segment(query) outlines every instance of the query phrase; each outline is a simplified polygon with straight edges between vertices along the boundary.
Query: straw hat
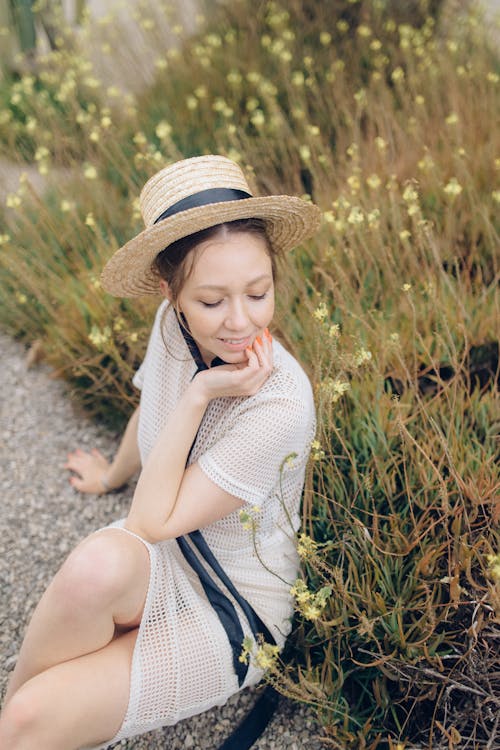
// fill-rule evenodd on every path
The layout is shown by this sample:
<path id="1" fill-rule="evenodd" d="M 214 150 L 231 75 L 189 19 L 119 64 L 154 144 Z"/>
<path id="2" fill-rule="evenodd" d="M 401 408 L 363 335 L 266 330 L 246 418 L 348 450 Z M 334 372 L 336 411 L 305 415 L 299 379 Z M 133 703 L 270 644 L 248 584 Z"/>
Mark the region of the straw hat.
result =
<path id="1" fill-rule="evenodd" d="M 102 287 L 113 296 L 128 297 L 159 294 L 159 278 L 152 270 L 151 266 L 157 254 L 177 240 L 206 228 L 222 223 L 245 218 L 260 218 L 266 222 L 266 231 L 272 245 L 277 251 L 286 252 L 313 234 L 318 227 L 321 213 L 318 207 L 299 198 L 285 195 L 275 196 L 253 197 L 242 171 L 236 163 L 222 156 L 208 155 L 179 161 L 163 169 L 148 180 L 140 194 L 140 206 L 146 229 L 117 250 L 106 265 L 101 276 Z"/>

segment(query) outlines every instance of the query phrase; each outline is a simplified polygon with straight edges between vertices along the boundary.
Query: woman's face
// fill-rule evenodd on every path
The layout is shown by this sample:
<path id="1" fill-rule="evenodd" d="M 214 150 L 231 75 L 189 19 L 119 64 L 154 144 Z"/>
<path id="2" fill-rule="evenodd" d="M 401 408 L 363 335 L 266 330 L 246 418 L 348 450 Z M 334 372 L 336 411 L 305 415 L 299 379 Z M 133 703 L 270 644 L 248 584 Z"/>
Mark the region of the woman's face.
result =
<path id="1" fill-rule="evenodd" d="M 274 287 L 271 262 L 264 239 L 250 233 L 227 233 L 201 242 L 193 251 L 193 265 L 178 298 L 178 307 L 185 317 L 202 356 L 208 365 L 216 355 L 227 363 L 240 363 L 247 359 L 245 351 L 270 323 L 274 313 Z M 163 280 L 160 284 L 164 296 L 170 297 L 167 283 Z"/>

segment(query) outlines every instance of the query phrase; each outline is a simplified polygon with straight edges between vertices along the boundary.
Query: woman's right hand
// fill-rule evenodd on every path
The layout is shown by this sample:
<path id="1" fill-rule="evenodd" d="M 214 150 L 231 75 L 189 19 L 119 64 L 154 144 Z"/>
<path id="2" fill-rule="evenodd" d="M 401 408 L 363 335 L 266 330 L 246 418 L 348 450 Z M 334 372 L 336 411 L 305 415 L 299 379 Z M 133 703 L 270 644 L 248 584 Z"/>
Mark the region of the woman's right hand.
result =
<path id="1" fill-rule="evenodd" d="M 250 396 L 256 394 L 269 377 L 273 370 L 273 354 L 272 337 L 266 329 L 262 337 L 257 337 L 252 346 L 247 347 L 246 352 L 247 360 L 239 364 L 232 364 L 222 365 L 199 372 L 191 383 L 194 388 L 200 388 L 207 401 L 214 398 Z"/>
<path id="2" fill-rule="evenodd" d="M 68 454 L 68 460 L 64 467 L 75 473 L 68 479 L 71 485 L 80 492 L 100 495 L 105 493 L 107 490 L 102 481 L 103 476 L 105 480 L 111 464 L 97 449 L 92 449 L 90 453 L 78 449 L 73 452 Z"/>

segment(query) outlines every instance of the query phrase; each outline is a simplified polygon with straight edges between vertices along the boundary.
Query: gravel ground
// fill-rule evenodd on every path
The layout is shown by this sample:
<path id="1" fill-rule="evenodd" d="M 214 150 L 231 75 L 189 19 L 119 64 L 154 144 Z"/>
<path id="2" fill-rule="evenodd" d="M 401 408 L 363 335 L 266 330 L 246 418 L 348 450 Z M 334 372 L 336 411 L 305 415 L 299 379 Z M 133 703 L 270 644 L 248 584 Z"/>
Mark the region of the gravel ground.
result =
<path id="1" fill-rule="evenodd" d="M 107 456 L 113 456 L 118 438 L 80 416 L 72 405 L 68 385 L 51 377 L 50 370 L 44 364 L 26 369 L 24 348 L 0 332 L 0 349 L 2 353 L 0 419 L 0 486 L 2 494 L 0 517 L 0 536 L 2 543 L 0 558 L 0 649 L 1 656 L 0 691 L 3 695 L 9 671 L 13 668 L 27 622 L 47 583 L 70 551 L 82 538 L 101 526 L 123 516 L 132 496 L 130 488 L 104 497 L 82 496 L 75 492 L 68 483 L 67 473 L 63 468 L 67 451 L 78 446 L 89 449 L 96 446 Z M 256 689 L 248 689 L 231 698 L 225 705 L 169 727 L 114 746 L 132 750 L 151 750 L 164 747 L 174 750 L 181 748 L 215 749 L 230 733 L 233 727 L 244 717 L 256 698 Z M 318 750 L 324 745 L 319 738 L 320 730 L 307 708 L 283 700 L 265 733 L 254 746 L 254 750 Z"/>

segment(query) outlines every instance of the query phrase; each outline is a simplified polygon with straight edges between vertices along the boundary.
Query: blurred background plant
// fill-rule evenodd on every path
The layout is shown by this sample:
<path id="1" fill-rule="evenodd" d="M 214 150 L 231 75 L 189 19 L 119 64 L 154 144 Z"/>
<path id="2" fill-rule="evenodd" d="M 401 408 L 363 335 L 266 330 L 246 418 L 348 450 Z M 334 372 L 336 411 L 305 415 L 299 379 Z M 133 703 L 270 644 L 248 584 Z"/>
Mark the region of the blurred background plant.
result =
<path id="1" fill-rule="evenodd" d="M 27 175 L 5 198 L 0 236 L 0 324 L 23 342 L 41 341 L 47 362 L 72 383 L 75 397 L 89 412 L 118 428 L 138 400 L 129 381 L 143 354 L 157 300 L 119 300 L 102 293 L 99 271 L 113 251 L 142 228 L 136 196 L 147 177 L 172 160 L 204 153 L 222 153 L 239 162 L 259 193 L 294 193 L 316 201 L 324 212 L 319 236 L 294 252 L 284 265 L 275 330 L 306 366 L 315 388 L 319 426 L 306 487 L 301 548 L 304 576 L 293 588 L 297 603 L 296 627 L 284 659 L 272 658 L 269 678 L 282 692 L 316 707 L 325 728 L 325 744 L 337 748 L 412 747 L 493 747 L 499 732 L 499 549 L 498 394 L 500 139 L 498 130 L 500 65 L 495 43 L 475 5 L 442 7 L 442 3 L 335 0 L 321 2 L 238 1 L 200 5 L 187 24 L 176 6 L 138 4 L 134 11 L 135 45 L 127 45 L 120 11 L 95 19 L 86 11 L 68 25 L 60 14 L 53 47 L 37 55 L 29 71 L 5 69 L 0 92 L 0 155 L 37 170 L 46 189 L 37 191 Z M 140 87 L 126 86 L 141 66 L 141 44 L 151 67 Z M 124 80 L 112 80 L 102 59 L 118 58 Z M 98 64 L 89 52 L 97 48 L 103 54 Z"/>

